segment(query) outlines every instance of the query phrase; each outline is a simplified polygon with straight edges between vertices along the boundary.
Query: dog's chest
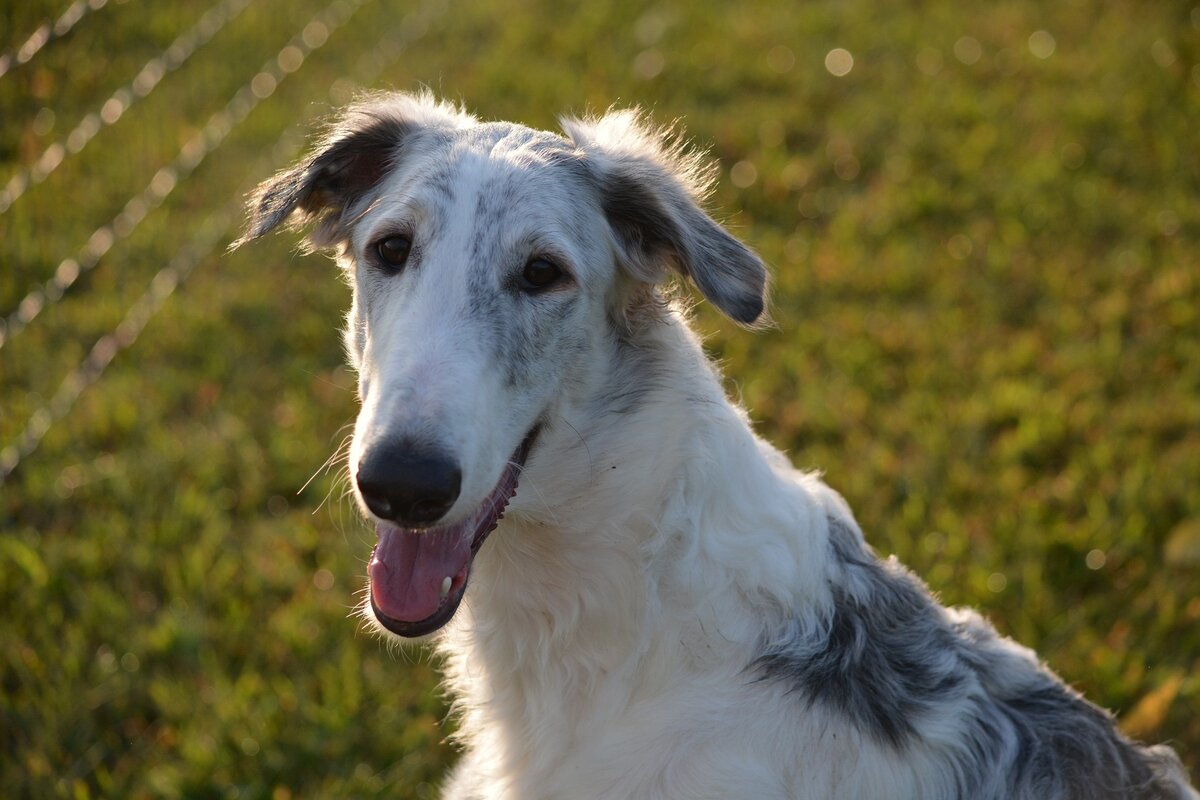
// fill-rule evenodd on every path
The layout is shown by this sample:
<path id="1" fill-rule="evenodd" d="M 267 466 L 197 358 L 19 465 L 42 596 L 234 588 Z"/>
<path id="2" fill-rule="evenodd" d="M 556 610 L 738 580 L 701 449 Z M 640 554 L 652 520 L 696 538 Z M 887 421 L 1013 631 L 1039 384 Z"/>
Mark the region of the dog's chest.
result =
<path id="1" fill-rule="evenodd" d="M 793 700 L 783 700 L 753 684 L 728 681 L 728 675 L 640 698 L 632 703 L 618 704 L 600 687 L 593 687 L 592 700 L 525 697 L 519 708 L 496 695 L 485 714 L 463 722 L 480 726 L 473 749 L 482 748 L 498 758 L 477 761 L 473 782 L 480 797 L 498 800 L 611 800 L 634 797 L 649 800 L 726 800 L 733 797 L 788 800 L 827 800 L 830 796 L 916 798 L 898 777 L 906 773 L 837 719 L 800 711 Z M 888 766 L 887 775 L 863 769 L 863 765 Z M 798 740 L 812 743 L 803 754 L 793 747 Z"/>

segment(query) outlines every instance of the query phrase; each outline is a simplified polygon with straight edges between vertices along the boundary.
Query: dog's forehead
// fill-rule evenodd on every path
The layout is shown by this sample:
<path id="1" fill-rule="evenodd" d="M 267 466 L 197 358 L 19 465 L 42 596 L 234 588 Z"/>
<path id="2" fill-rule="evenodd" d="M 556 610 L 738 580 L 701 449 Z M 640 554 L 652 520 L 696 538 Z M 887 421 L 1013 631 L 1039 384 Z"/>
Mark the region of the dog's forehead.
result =
<path id="1" fill-rule="evenodd" d="M 580 160 L 568 142 L 561 137 L 506 122 L 492 122 L 448 133 L 406 169 L 402 168 L 392 183 L 398 194 L 412 198 L 424 207 L 461 213 L 466 206 L 492 217 L 528 215 L 541 205 L 558 203 L 579 189 L 582 176 Z"/>
<path id="2" fill-rule="evenodd" d="M 485 253 L 512 259 L 518 251 L 544 249 L 569 259 L 584 260 L 584 253 L 597 248 L 604 234 L 598 198 L 583 156 L 574 144 L 560 136 L 511 123 L 485 123 L 448 131 L 430 131 L 413 143 L 406 159 L 403 155 L 372 197 L 365 197 L 353 237 L 358 248 L 403 229 L 419 239 L 425 252 L 449 255 L 451 250 L 467 248 L 474 255 L 466 261 L 480 265 L 496 260 Z"/>
<path id="3" fill-rule="evenodd" d="M 359 249 L 399 230 L 416 236 L 426 253 L 453 257 L 451 251 L 469 249 L 471 256 L 464 263 L 484 264 L 496 262 L 496 258 L 516 258 L 520 251 L 545 250 L 569 259 L 583 260 L 583 253 L 598 247 L 604 228 L 596 195 L 581 154 L 572 143 L 559 136 L 510 123 L 486 123 L 449 132 L 437 131 L 414 143 L 407 159 L 402 156 L 374 194 L 364 198 L 353 231 L 354 246 Z"/>
<path id="4" fill-rule="evenodd" d="M 430 193 L 440 195 L 444 202 L 472 204 L 477 214 L 489 218 L 521 216 L 565 208 L 564 203 L 585 188 L 585 176 L 581 159 L 572 144 L 557 135 L 510 123 L 488 123 L 457 131 L 451 135 L 423 171 L 422 182 Z"/>

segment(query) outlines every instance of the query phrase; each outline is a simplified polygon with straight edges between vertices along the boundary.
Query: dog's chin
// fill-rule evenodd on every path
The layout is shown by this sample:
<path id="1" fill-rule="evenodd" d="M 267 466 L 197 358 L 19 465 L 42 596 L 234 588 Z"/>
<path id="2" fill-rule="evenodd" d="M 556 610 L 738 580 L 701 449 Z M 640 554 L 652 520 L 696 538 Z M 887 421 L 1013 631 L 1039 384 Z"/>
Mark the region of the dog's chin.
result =
<path id="1" fill-rule="evenodd" d="M 460 606 L 466 591 L 474 558 L 491 532 L 497 527 L 510 500 L 516 493 L 521 472 L 541 426 L 535 425 L 510 457 L 493 489 L 466 518 L 456 523 L 426 528 L 406 528 L 387 522 L 377 522 L 378 539 L 368 567 L 368 602 L 371 615 L 381 629 L 406 639 L 415 639 L 435 633 L 451 620 Z"/>

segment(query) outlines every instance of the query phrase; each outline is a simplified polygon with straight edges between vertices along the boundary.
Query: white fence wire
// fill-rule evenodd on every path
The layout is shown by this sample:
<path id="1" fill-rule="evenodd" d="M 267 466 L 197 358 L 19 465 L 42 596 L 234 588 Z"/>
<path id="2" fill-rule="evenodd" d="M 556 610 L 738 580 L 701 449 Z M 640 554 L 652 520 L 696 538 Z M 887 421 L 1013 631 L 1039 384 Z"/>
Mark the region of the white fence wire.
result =
<path id="1" fill-rule="evenodd" d="M 184 144 L 173 161 L 156 172 L 142 192 L 132 197 L 111 221 L 97 228 L 74 256 L 63 259 L 49 279 L 32 289 L 0 323 L 0 350 L 4 347 L 48 306 L 59 301 L 82 274 L 94 268 L 117 241 L 130 235 L 153 209 L 157 208 L 213 151 L 217 149 L 258 104 L 273 93 L 280 82 L 302 65 L 307 55 L 323 45 L 331 32 L 346 22 L 367 0 L 336 0 L 320 12 L 247 82 L 235 92 L 224 108 L 214 114 L 200 131 Z"/>
<path id="2" fill-rule="evenodd" d="M 38 27 L 24 42 L 21 46 L 14 51 L 0 55 L 0 78 L 16 67 L 26 64 L 49 43 L 68 34 L 80 20 L 93 11 L 98 10 L 107 4 L 108 0 L 75 0 L 53 23 L 47 22 Z"/>
<path id="3" fill-rule="evenodd" d="M 235 194 L 235 198 L 207 217 L 195 230 L 190 240 L 151 280 L 147 288 L 112 331 L 100 337 L 83 360 L 68 373 L 51 399 L 31 414 L 21 433 L 0 451 L 0 487 L 25 459 L 34 452 L 52 426 L 67 416 L 84 390 L 96 382 L 119 352 L 132 346 L 150 320 L 197 267 L 211 257 L 221 244 L 228 241 L 230 229 L 241 216 L 241 195 L 253 187 L 251 182 Z M 376 45 L 360 58 L 354 70 L 356 80 L 368 85 L 401 56 L 409 44 L 424 36 L 433 20 L 444 11 L 444 0 L 429 0 L 404 18 L 398 29 L 385 31 Z M 306 122 L 290 126 L 279 138 L 269 157 L 253 167 L 250 174 L 261 175 L 293 155 Z M 346 21 L 362 2 L 342 2 L 342 10 L 334 13 L 331 6 L 313 19 L 325 26 L 325 34 L 303 56 L 323 45 L 330 33 Z M 288 72 L 296 71 L 303 62 L 302 56 Z M 274 77 L 275 86 L 287 72 Z M 256 78 L 268 72 L 265 68 Z"/>
<path id="4" fill-rule="evenodd" d="M 98 109 L 84 116 L 64 138 L 48 146 L 30 166 L 14 173 L 0 192 L 0 214 L 6 212 L 29 188 L 42 182 L 70 156 L 77 154 L 104 128 L 115 124 L 132 105 L 149 94 L 166 75 L 182 66 L 203 45 L 209 41 L 229 22 L 237 16 L 255 0 L 218 0 L 193 26 L 176 38 L 172 44 L 145 64 L 129 82 L 114 92 Z"/>

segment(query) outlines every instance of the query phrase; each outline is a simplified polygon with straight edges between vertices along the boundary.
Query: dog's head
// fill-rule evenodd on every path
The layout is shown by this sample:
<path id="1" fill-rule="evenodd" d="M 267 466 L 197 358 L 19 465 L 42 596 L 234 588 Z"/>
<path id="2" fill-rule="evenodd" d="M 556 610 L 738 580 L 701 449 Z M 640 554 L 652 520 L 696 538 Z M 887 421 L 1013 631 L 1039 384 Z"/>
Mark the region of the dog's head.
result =
<path id="1" fill-rule="evenodd" d="M 701 163 L 666 134 L 648 130 L 635 112 L 618 112 L 590 120 L 563 119 L 565 137 L 506 123 L 480 123 L 462 111 L 423 95 L 394 94 L 367 99 L 344 112 L 306 160 L 262 184 L 251 199 L 245 242 L 285 224 L 312 225 L 311 245 L 335 250 L 354 290 L 345 336 L 349 356 L 358 371 L 361 403 L 349 463 L 361 506 L 376 522 L 379 538 L 370 567 L 372 611 L 383 627 L 403 636 L 421 636 L 445 625 L 461 602 L 474 553 L 501 516 L 542 431 L 556 420 L 556 406 L 601 364 L 599 331 L 627 328 L 638 314 L 662 313 L 651 300 L 672 270 L 689 278 L 705 297 L 736 321 L 750 325 L 763 314 L 766 273 L 758 258 L 711 219 L 699 206 L 707 177 Z"/>

